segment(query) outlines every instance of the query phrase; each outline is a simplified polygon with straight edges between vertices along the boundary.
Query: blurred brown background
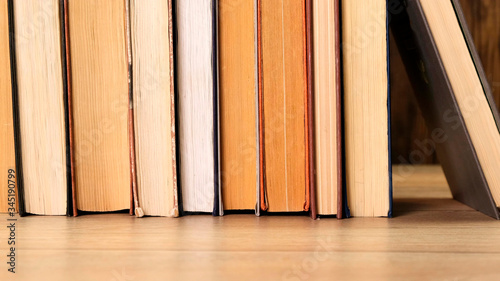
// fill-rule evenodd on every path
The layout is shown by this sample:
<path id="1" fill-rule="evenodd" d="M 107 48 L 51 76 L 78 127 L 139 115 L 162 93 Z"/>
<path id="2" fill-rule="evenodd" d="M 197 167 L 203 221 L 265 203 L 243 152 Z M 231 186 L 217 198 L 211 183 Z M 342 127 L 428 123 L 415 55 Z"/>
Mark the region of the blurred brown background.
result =
<path id="1" fill-rule="evenodd" d="M 391 52 L 390 56 L 391 70 L 391 78 L 392 119 L 391 123 L 392 129 L 392 158 L 393 164 L 404 163 L 408 161 L 410 152 L 417 148 L 415 141 L 422 140 L 429 138 L 427 129 L 423 118 L 417 106 L 412 88 L 406 73 L 396 46 L 391 37 Z M 484 68 L 498 108 L 500 109 L 500 0 L 461 0 L 462 7 L 477 50 L 479 54 Z M 421 164 L 439 163 L 435 154 L 423 159 Z"/>

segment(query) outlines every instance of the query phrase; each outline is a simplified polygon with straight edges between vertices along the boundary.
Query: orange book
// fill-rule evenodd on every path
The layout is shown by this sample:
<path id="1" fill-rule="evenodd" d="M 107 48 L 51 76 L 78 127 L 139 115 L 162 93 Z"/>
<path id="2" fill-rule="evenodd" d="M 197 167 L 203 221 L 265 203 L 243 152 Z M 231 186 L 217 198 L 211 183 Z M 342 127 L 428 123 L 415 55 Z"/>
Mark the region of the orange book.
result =
<path id="1" fill-rule="evenodd" d="M 285 0 L 281 1 L 267 0 L 259 0 L 257 18 L 258 48 L 259 101 L 260 177 L 260 203 L 261 209 L 271 212 L 291 212 L 308 211 L 310 202 L 309 191 L 309 163 L 307 63 L 305 0 Z"/>
<path id="2" fill-rule="evenodd" d="M 224 210 L 249 210 L 256 209 L 258 181 L 258 168 L 257 163 L 258 149 L 258 137 L 256 103 L 257 92 L 255 38 L 255 5 L 253 1 L 240 1 L 235 6 L 233 0 L 219 0 L 219 96 L 220 108 L 220 133 L 221 183 L 223 204 Z"/>
<path id="3" fill-rule="evenodd" d="M 73 187 L 75 204 L 74 211 L 105 212 L 130 209 L 132 179 L 131 174 L 129 112 L 129 68 L 127 21 L 127 1 L 119 0 L 67 0 L 67 47 L 69 80 L 70 122 L 73 176 Z"/>
<path id="4" fill-rule="evenodd" d="M 12 188 L 16 190 L 16 179 L 9 179 L 9 170 L 15 169 L 15 158 L 12 101 L 11 72 L 9 38 L 8 5 L 6 0 L 0 1 L 0 156 L 0 213 L 10 212 L 9 208 L 13 208 L 17 209 L 17 204 L 12 205 L 8 204 L 16 199 L 11 200 L 9 195 Z"/>

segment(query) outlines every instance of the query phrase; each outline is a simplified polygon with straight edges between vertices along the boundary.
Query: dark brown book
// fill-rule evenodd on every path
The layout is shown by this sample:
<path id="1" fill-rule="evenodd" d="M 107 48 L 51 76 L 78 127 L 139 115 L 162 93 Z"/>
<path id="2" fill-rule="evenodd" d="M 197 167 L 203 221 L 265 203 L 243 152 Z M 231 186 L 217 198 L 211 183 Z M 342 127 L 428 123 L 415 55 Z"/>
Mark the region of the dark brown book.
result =
<path id="1" fill-rule="evenodd" d="M 486 80 L 485 74 L 469 32 L 458 0 L 440 1 L 430 0 L 408 0 L 402 13 L 393 16 L 391 28 L 414 88 L 419 105 L 431 134 L 431 139 L 425 141 L 427 151 L 431 151 L 435 148 L 454 198 L 459 201 L 494 218 L 499 219 L 498 203 L 500 203 L 500 189 L 498 172 L 500 155 L 499 115 L 491 95 L 491 90 Z"/>

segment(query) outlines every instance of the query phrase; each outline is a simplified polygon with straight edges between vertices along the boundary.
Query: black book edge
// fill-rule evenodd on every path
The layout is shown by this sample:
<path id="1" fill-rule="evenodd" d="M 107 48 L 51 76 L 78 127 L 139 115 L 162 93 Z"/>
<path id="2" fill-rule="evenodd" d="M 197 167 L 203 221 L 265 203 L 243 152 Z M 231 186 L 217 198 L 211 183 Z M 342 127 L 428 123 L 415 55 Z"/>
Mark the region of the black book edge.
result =
<path id="1" fill-rule="evenodd" d="M 63 0 L 59 0 L 59 5 L 60 26 L 61 32 L 60 31 L 61 46 L 61 52 L 62 72 L 63 76 L 62 80 L 63 84 L 63 94 L 65 121 L 65 126 L 66 154 L 66 160 L 67 194 L 67 216 L 73 216 L 73 201 L 72 186 L 71 161 L 71 152 L 69 130 L 69 115 L 68 92 L 67 69 L 66 52 L 66 27 L 64 13 L 65 15 L 65 5 Z"/>
<path id="2" fill-rule="evenodd" d="M 466 170 L 480 182 L 465 187 L 456 182 L 451 164 L 446 164 L 447 155 L 445 150 L 444 144 L 437 144 L 437 153 L 443 164 L 443 169 L 455 199 L 494 218 L 499 219 L 499 213 L 492 197 L 473 146 L 462 116 L 457 104 L 438 51 L 436 47 L 419 0 L 404 0 L 403 4 L 405 8 L 402 13 L 395 15 L 391 29 L 414 89 L 421 110 L 428 124 L 432 118 L 432 111 L 427 111 L 426 102 L 417 95 L 424 95 L 428 92 L 432 92 L 433 88 L 439 87 L 444 88 L 439 92 L 447 91 L 453 104 L 448 110 L 457 115 L 459 126 L 452 132 L 465 138 L 466 146 L 462 153 L 462 157 L 470 160 L 473 165 L 462 161 L 463 165 L 469 165 Z M 436 77 L 430 76 L 426 71 L 430 69 L 438 69 L 434 73 Z M 474 200 L 469 196 L 471 191 L 467 188 L 473 188 L 476 192 Z M 443 81 L 441 86 L 431 86 L 432 80 L 436 83 Z M 487 204 L 483 202 L 476 198 L 482 198 Z M 435 122 L 440 122 L 440 116 Z M 445 135 L 451 132 L 445 131 Z"/>
<path id="3" fill-rule="evenodd" d="M 212 0 L 212 56 L 213 78 L 213 111 L 214 127 L 213 131 L 214 149 L 214 197 L 213 216 L 223 216 L 222 195 L 220 173 L 220 144 L 219 142 L 220 138 L 219 107 L 219 84 L 218 59 L 219 55 L 218 52 L 218 0 Z"/>
<path id="4" fill-rule="evenodd" d="M 174 85 L 178 85 L 177 77 L 178 69 L 178 64 L 177 60 L 178 52 L 178 37 L 177 14 L 177 1 L 171 0 L 172 8 L 172 27 L 173 49 L 172 51 L 173 55 L 173 59 Z M 182 183 L 180 175 L 181 159 L 180 149 L 180 145 L 176 145 L 176 163 L 177 167 L 176 171 L 177 183 L 178 207 L 179 216 L 185 215 L 183 206 L 182 193 Z M 179 112 L 179 94 L 178 87 L 174 87 L 174 103 L 175 113 Z M 175 131 L 176 129 L 175 140 L 176 144 L 179 144 L 180 140 L 179 127 L 180 129 L 180 118 L 175 118 Z"/>
<path id="5" fill-rule="evenodd" d="M 340 17 L 339 24 L 339 35 L 340 53 L 339 51 L 340 59 L 340 65 L 339 69 L 341 70 L 340 76 L 341 88 L 341 98 L 340 102 L 342 106 L 341 107 L 341 134 L 342 144 L 346 144 L 345 135 L 345 110 L 344 103 L 345 99 L 344 92 L 344 75 L 343 68 L 344 70 L 343 51 L 343 44 L 342 40 L 343 36 L 343 17 L 342 9 L 343 1 L 339 1 L 339 12 L 338 16 Z M 342 209 L 342 218 L 350 218 L 351 216 L 347 196 L 347 179 L 345 166 L 346 160 L 346 153 L 345 146 L 342 146 L 342 152 L 341 156 L 343 169 L 341 174 L 342 176 L 342 200 L 343 204 Z"/>
<path id="6" fill-rule="evenodd" d="M 315 118 L 314 114 L 315 104 L 314 87 L 313 83 L 314 79 L 314 57 L 313 18 L 312 20 L 313 12 L 313 4 L 311 0 L 305 0 L 305 32 L 306 42 L 305 46 L 306 66 L 306 76 L 307 102 L 306 106 L 308 119 L 308 123 L 306 123 L 306 138 L 308 138 L 308 145 L 305 150 L 308 151 L 306 156 L 309 160 L 309 164 L 306 168 L 306 174 L 308 167 L 309 182 L 306 188 L 309 193 L 309 210 L 308 210 L 310 217 L 314 220 L 318 218 L 318 213 L 316 193 L 316 164 L 315 162 L 316 158 L 315 151 L 316 153 L 316 148 L 314 144 L 315 136 Z"/>
<path id="7" fill-rule="evenodd" d="M 338 167 L 336 173 L 338 178 L 337 181 L 337 212 L 336 219 L 343 219 L 344 209 L 347 205 L 346 200 L 344 200 L 345 189 L 344 188 L 345 179 L 342 174 L 345 170 L 342 154 L 344 144 L 344 140 L 342 136 L 343 128 L 343 110 L 342 91 L 343 79 L 342 74 L 343 72 L 341 46 L 341 15 L 340 0 L 335 0 L 335 31 L 336 29 L 335 39 L 336 73 L 337 85 L 335 90 L 335 94 L 337 99 L 337 103 L 336 107 L 337 111 L 337 120 L 336 124 L 337 140 L 336 148 L 337 152 L 337 163 Z"/>
<path id="8" fill-rule="evenodd" d="M 20 128 L 18 91 L 17 84 L 17 77 L 16 53 L 15 34 L 14 13 L 13 0 L 8 0 L 8 13 L 9 35 L 10 63 L 12 94 L 13 118 L 14 137 L 16 169 L 17 177 L 18 208 L 18 210 L 20 217 L 28 215 L 25 210 L 24 191 L 23 172 L 21 144 L 21 137 Z"/>
<path id="9" fill-rule="evenodd" d="M 386 42 L 387 48 L 386 46 L 387 74 L 387 103 L 388 129 L 387 133 L 388 141 L 388 162 L 389 192 L 389 208 L 387 216 L 389 218 L 393 218 L 393 188 L 392 175 L 391 140 L 391 98 L 390 75 L 390 36 L 389 25 L 390 21 L 389 6 L 389 0 L 386 0 Z"/>
<path id="10" fill-rule="evenodd" d="M 169 49 L 170 47 L 169 55 L 172 57 L 169 61 L 171 72 L 170 76 L 171 82 L 171 88 L 169 94 L 172 103 L 171 108 L 173 111 L 173 122 L 170 123 L 174 126 L 174 148 L 172 151 L 174 154 L 174 161 L 172 162 L 175 167 L 173 167 L 173 174 L 175 187 L 174 192 L 174 203 L 177 213 L 175 217 L 179 217 L 181 214 L 179 207 L 180 198 L 179 197 L 179 184 L 180 180 L 178 172 L 178 155 L 177 146 L 178 142 L 177 109 L 176 93 L 175 89 L 177 88 L 177 81 L 175 81 L 175 64 L 176 60 L 175 51 L 175 36 L 174 38 L 175 31 L 174 8 L 175 10 L 174 0 L 168 0 L 168 13 L 169 21 L 168 19 L 169 40 Z"/>

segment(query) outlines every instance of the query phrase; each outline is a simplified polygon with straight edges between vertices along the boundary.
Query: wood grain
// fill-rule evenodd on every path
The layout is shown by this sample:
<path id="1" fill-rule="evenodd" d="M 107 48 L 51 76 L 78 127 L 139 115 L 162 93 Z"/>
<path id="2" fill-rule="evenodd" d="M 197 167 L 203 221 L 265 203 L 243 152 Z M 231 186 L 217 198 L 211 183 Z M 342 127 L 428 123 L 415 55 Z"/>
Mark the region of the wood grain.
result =
<path id="1" fill-rule="evenodd" d="M 395 187 L 393 193 L 394 198 L 428 198 L 446 198 L 448 199 L 453 198 L 451 192 L 447 185 L 447 181 L 440 165 L 394 165 L 392 170 L 393 172 L 393 183 Z"/>
<path id="2" fill-rule="evenodd" d="M 338 102 L 336 92 L 337 87 L 336 52 L 336 31 L 336 17 L 335 0 L 316 0 L 312 2 L 313 6 L 314 83 L 315 133 L 316 185 L 317 209 L 319 214 L 328 215 L 332 215 L 337 214 L 338 161 L 337 144 L 338 138 L 337 131 L 337 104 Z"/>
<path id="3" fill-rule="evenodd" d="M 8 13 L 7 0 L 1 0 L 0 3 L 0 156 L 0 212 L 7 212 L 9 207 L 8 204 L 8 169 L 15 169 L 15 160 L 14 137 L 13 124 L 12 101 L 12 95 L 10 63 L 9 34 Z"/>
<path id="4" fill-rule="evenodd" d="M 256 194 L 258 186 L 257 177 L 257 142 L 256 111 L 256 54 L 254 41 L 255 37 L 255 5 L 253 1 L 241 0 L 219 0 L 219 81 L 220 125 L 221 169 L 223 205 L 225 210 L 254 209 L 257 201 Z"/>
<path id="5" fill-rule="evenodd" d="M 173 70 L 170 65 L 173 52 L 171 45 L 173 38 L 170 25 L 172 18 L 170 7 L 172 1 L 154 0 L 143 1 L 131 0 L 131 26 L 133 78 L 133 92 L 138 188 L 138 198 L 145 215 L 166 216 L 178 216 L 177 188 L 176 173 L 174 99 L 173 84 Z"/>
<path id="6" fill-rule="evenodd" d="M 131 184 L 130 173 L 128 130 L 128 111 L 129 107 L 127 67 L 128 67 L 126 48 L 125 8 L 123 0 L 100 1 L 96 0 L 68 0 L 68 7 L 70 44 L 73 124 L 74 140 L 74 165 L 77 206 L 80 211 L 112 211 L 130 208 L 130 188 Z"/>
<path id="7" fill-rule="evenodd" d="M 262 69 L 263 121 L 264 139 L 265 183 L 268 207 L 268 211 L 274 212 L 293 211 L 303 211 L 306 203 L 306 119 L 306 94 L 305 49 L 304 0 L 284 0 L 280 1 L 264 0 L 261 3 Z"/>
<path id="8" fill-rule="evenodd" d="M 0 279 L 5 280 L 162 280 L 166 278 L 178 280 L 256 280 L 330 280 L 334 279 L 342 280 L 498 280 L 500 276 L 497 265 L 500 261 L 500 223 L 451 199 L 449 195 L 423 199 L 414 199 L 422 195 L 422 190 L 449 190 L 439 166 L 415 166 L 411 173 L 396 166 L 394 173 L 405 179 L 395 181 L 396 194 L 395 207 L 396 218 L 390 219 L 357 218 L 342 220 L 328 219 L 312 220 L 305 216 L 278 216 L 230 215 L 222 217 L 200 216 L 189 216 L 174 220 L 161 218 L 136 219 L 125 214 L 106 214 L 73 218 L 59 217 L 22 217 L 17 224 L 18 243 L 16 254 L 20 257 L 14 278 L 5 270 L 0 271 Z M 6 228 L 0 228 L 0 237 L 8 236 Z M 0 243 L 0 250 L 6 253 L 7 243 Z M 0 220 L 4 220 L 7 216 L 1 215 Z"/>
<path id="9" fill-rule="evenodd" d="M 23 169 L 24 196 L 25 212 L 43 215 L 65 215 L 67 210 L 67 174 L 65 112 L 65 102 L 64 97 L 61 40 L 60 12 L 59 1 L 55 0 L 45 1 L 30 0 L 14 2 L 15 41 L 16 47 L 15 51 L 19 109 L 19 120 Z"/>
<path id="10" fill-rule="evenodd" d="M 389 147 L 388 138 L 388 111 L 387 107 L 388 95 L 386 24 L 386 0 L 353 1 L 343 0 L 342 5 L 342 14 L 344 101 L 346 193 L 351 215 L 355 216 L 372 217 L 387 216 L 389 209 L 389 188 L 390 188 L 388 151 Z"/>

